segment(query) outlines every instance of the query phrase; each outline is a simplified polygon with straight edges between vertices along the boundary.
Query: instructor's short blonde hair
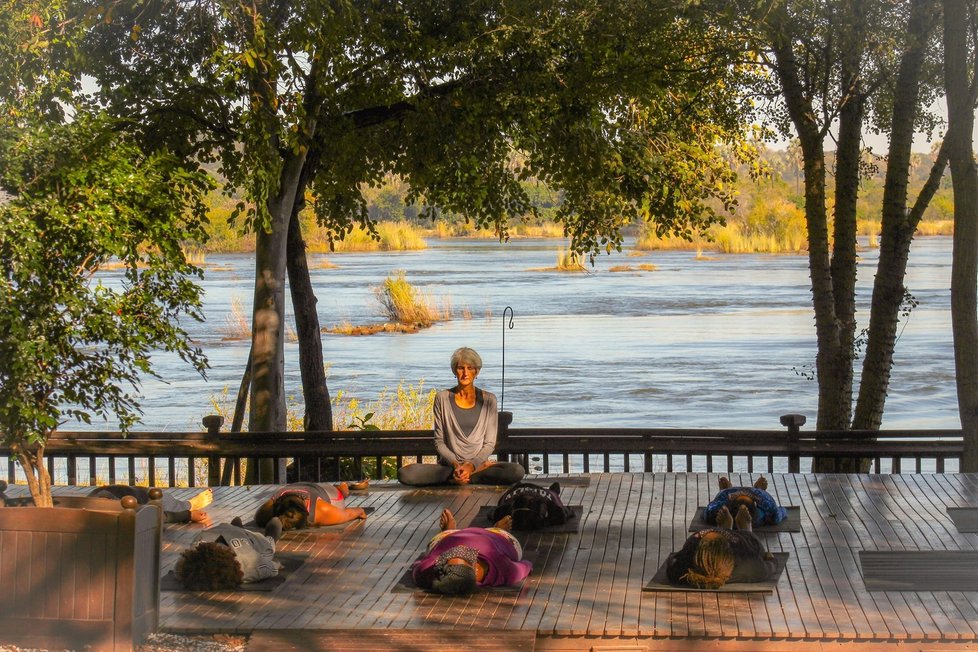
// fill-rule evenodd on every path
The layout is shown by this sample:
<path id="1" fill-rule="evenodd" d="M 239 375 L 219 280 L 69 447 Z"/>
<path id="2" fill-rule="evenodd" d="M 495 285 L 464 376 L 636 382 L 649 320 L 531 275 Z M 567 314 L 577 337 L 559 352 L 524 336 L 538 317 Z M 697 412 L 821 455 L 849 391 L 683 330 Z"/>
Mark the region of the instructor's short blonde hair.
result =
<path id="1" fill-rule="evenodd" d="M 451 357 L 451 368 L 454 375 L 460 364 L 468 364 L 472 366 L 478 371 L 482 369 L 482 360 L 478 353 L 473 349 L 468 347 L 460 347 L 454 351 Z"/>

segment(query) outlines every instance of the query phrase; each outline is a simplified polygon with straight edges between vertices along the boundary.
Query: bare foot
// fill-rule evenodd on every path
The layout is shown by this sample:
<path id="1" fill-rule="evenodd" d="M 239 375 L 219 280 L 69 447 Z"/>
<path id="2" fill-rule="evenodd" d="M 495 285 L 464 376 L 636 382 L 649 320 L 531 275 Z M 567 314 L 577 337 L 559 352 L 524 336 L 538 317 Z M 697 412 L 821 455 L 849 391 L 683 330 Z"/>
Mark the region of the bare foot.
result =
<path id="1" fill-rule="evenodd" d="M 206 512 L 198 510 L 191 510 L 190 514 L 191 522 L 198 523 L 207 526 L 211 525 L 211 520 L 209 516 Z"/>
<path id="2" fill-rule="evenodd" d="M 207 488 L 189 500 L 191 510 L 200 510 L 207 506 L 213 502 L 213 492 L 211 488 Z"/>
<path id="3" fill-rule="evenodd" d="M 729 509 L 724 505 L 718 510 L 716 518 L 717 526 L 726 529 L 732 529 L 734 521 Z"/>
<path id="4" fill-rule="evenodd" d="M 741 530 L 752 531 L 752 516 L 747 506 L 741 503 L 736 516 L 736 527 Z"/>
<path id="5" fill-rule="evenodd" d="M 774 555 L 769 551 L 764 552 L 764 559 L 766 560 L 770 560 L 774 559 Z"/>
<path id="6" fill-rule="evenodd" d="M 457 529 L 456 519 L 450 510 L 446 508 L 441 514 L 439 522 L 441 530 L 452 530 Z"/>
<path id="7" fill-rule="evenodd" d="M 346 498 L 349 494 L 349 485 L 345 482 L 342 482 L 334 485 L 334 486 L 339 492 L 342 498 Z"/>
<path id="8" fill-rule="evenodd" d="M 352 483 L 349 486 L 351 490 L 364 490 L 368 489 L 369 485 L 369 478 L 365 478 L 358 482 Z"/>
<path id="9" fill-rule="evenodd" d="M 757 480 L 754 484 L 753 487 L 763 490 L 767 490 L 768 486 L 768 482 L 762 474 Z"/>
<path id="10" fill-rule="evenodd" d="M 720 490 L 728 489 L 728 488 L 732 487 L 731 481 L 725 476 L 719 478 L 718 482 Z"/>
<path id="11" fill-rule="evenodd" d="M 512 529 L 512 515 L 506 515 L 496 522 L 493 527 L 509 531 Z"/>

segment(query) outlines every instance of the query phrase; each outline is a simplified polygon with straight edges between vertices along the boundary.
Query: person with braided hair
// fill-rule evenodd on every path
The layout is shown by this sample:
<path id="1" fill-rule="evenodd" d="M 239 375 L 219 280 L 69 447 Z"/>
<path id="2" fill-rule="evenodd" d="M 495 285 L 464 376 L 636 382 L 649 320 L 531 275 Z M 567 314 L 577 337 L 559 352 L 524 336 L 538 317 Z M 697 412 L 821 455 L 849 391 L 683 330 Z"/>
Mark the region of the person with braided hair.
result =
<path id="1" fill-rule="evenodd" d="M 750 514 L 753 527 L 758 527 L 768 525 L 776 525 L 784 521 L 788 515 L 787 510 L 776 501 L 767 490 L 768 483 L 764 476 L 760 476 L 753 486 L 749 487 L 739 486 L 735 488 L 727 477 L 721 477 L 718 482 L 720 490 L 711 502 L 704 509 L 703 517 L 706 523 L 713 525 L 718 524 L 718 515 L 721 508 L 726 507 L 731 514 L 737 513 L 741 505 L 746 506 Z"/>
<path id="2" fill-rule="evenodd" d="M 471 527 L 458 530 L 454 516 L 449 509 L 445 509 L 440 516 L 439 523 L 441 531 L 432 538 L 428 545 L 426 554 L 411 565 L 412 576 L 417 586 L 437 593 L 448 594 L 461 594 L 470 593 L 478 587 L 497 587 L 518 584 L 530 574 L 533 565 L 522 557 L 522 549 L 518 541 L 510 532 L 513 520 L 509 515 L 501 519 L 491 528 Z"/>
<path id="3" fill-rule="evenodd" d="M 698 531 L 689 536 L 681 550 L 671 554 L 666 560 L 666 571 L 669 582 L 676 585 L 685 585 L 702 589 L 717 589 L 728 583 L 748 583 L 765 581 L 777 571 L 777 564 L 772 554 L 766 551 L 752 531 L 752 518 L 747 505 L 740 505 L 736 518 L 737 529 L 733 529 L 735 520 L 726 506 L 719 508 L 717 516 L 718 526 Z"/>

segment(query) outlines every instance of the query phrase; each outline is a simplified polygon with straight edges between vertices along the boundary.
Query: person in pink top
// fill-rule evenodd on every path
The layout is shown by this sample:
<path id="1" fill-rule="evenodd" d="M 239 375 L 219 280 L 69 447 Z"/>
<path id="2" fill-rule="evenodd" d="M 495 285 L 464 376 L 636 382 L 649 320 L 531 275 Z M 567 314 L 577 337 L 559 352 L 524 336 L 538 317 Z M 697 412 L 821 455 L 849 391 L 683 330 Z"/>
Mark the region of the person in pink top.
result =
<path id="1" fill-rule="evenodd" d="M 530 574 L 533 565 L 522 557 L 522 548 L 510 531 L 513 519 L 507 515 L 490 528 L 473 527 L 458 529 L 452 512 L 445 508 L 440 517 L 441 531 L 429 542 L 426 554 L 412 564 L 412 576 L 417 586 L 437 593 L 450 594 L 462 594 L 471 592 L 478 587 L 498 587 L 518 584 Z"/>

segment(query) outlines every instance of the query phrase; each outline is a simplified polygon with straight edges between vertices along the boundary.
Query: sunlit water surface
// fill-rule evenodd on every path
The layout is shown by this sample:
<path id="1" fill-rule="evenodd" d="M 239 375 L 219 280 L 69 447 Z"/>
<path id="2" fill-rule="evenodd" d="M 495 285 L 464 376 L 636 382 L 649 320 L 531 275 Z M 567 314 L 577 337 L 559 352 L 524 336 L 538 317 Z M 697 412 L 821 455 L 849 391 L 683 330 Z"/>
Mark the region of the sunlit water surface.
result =
<path id="1" fill-rule="evenodd" d="M 431 240 L 427 249 L 419 252 L 315 255 L 309 259 L 323 327 L 381 321 L 374 290 L 392 270 L 405 269 L 409 281 L 436 301 L 449 300 L 457 317 L 414 334 L 382 334 L 364 337 L 322 335 L 330 389 L 371 401 L 383 387 L 395 388 L 401 380 L 441 389 L 453 383 L 448 357 L 457 346 L 472 346 L 482 354 L 484 365 L 479 384 L 496 393 L 514 415 L 514 427 L 547 426 L 739 428 L 779 428 L 780 414 L 805 413 L 814 426 L 817 387 L 808 377 L 815 359 L 815 333 L 806 255 L 717 255 L 698 260 L 694 252 L 656 252 L 636 257 L 621 253 L 599 257 L 589 274 L 534 270 L 553 266 L 564 241 L 534 239 L 513 241 Z M 883 426 L 894 428 L 957 428 L 949 297 L 951 239 L 923 238 L 913 244 L 907 286 L 920 303 L 901 330 Z M 199 430 L 201 416 L 212 412 L 212 399 L 226 390 L 236 392 L 248 355 L 249 341 L 228 338 L 232 304 L 237 300 L 248 314 L 254 285 L 252 255 L 209 255 L 204 278 L 206 322 L 184 324 L 211 360 L 206 381 L 178 359 L 160 353 L 154 363 L 163 380 L 147 379 L 142 386 L 145 430 Z M 858 297 L 860 329 L 866 324 L 878 250 L 861 252 Z M 295 342 L 286 344 L 287 394 L 301 398 Z M 653 272 L 610 272 L 610 266 L 656 264 Z M 505 329 L 502 316 L 506 305 L 515 309 L 514 328 Z M 505 388 L 502 384 L 502 341 L 505 330 Z M 325 258 L 337 268 L 315 268 Z M 115 430 L 112 422 L 96 426 Z"/>

